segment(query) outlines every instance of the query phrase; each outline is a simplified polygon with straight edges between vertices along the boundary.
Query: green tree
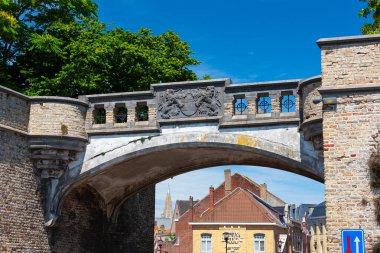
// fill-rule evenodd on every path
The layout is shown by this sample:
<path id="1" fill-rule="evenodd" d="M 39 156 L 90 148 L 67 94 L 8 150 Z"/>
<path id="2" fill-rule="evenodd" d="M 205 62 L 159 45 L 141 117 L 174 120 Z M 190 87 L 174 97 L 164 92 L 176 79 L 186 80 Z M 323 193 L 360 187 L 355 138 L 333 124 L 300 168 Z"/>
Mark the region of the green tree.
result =
<path id="1" fill-rule="evenodd" d="M 135 33 L 118 28 L 107 32 L 105 25 L 94 20 L 87 20 L 81 27 L 79 36 L 64 48 L 62 52 L 56 53 L 63 55 L 64 62 L 61 68 L 51 77 L 34 75 L 35 68 L 34 63 L 25 73 L 31 85 L 28 91 L 29 95 L 43 95 L 55 93 L 60 95 L 73 97 L 84 94 L 131 91 L 149 89 L 150 83 L 195 80 L 197 76 L 186 66 L 198 64 L 196 60 L 190 57 L 191 52 L 187 43 L 182 41 L 172 30 L 155 37 L 149 29 L 142 29 Z M 33 58 L 28 55 L 28 59 Z"/>
<path id="2" fill-rule="evenodd" d="M 71 0 L 21 1 L 3 0 L 2 8 L 0 14 L 0 46 L 2 63 L 0 67 L 0 82 L 4 85 L 24 92 L 29 95 L 58 95 L 75 97 L 82 94 L 131 91 L 148 89 L 150 83 L 192 80 L 196 80 L 196 74 L 186 67 L 200 63 L 192 57 L 189 45 L 181 40 L 172 30 L 155 37 L 149 29 L 142 29 L 135 33 L 118 28 L 108 31 L 105 24 L 98 21 L 96 17 L 97 6 L 89 0 Z"/>
<path id="3" fill-rule="evenodd" d="M 95 17 L 97 12 L 97 5 L 89 0 L 2 0 L 0 3 L 0 83 L 20 91 L 26 85 L 26 81 L 23 77 L 21 72 L 23 69 L 23 62 L 19 59 L 29 51 L 45 49 L 53 54 L 59 53 L 63 44 L 68 42 L 68 36 L 60 36 L 54 33 L 57 26 L 66 26 L 75 25 L 79 19 L 84 17 L 91 18 Z M 53 65 L 60 60 L 57 60 L 49 65 Z"/>
<path id="4" fill-rule="evenodd" d="M 358 0 L 363 2 L 367 2 L 367 7 L 362 9 L 359 13 L 359 16 L 365 18 L 369 17 L 372 19 L 373 23 L 365 23 L 361 30 L 363 34 L 379 34 L 380 32 L 380 0 Z"/>

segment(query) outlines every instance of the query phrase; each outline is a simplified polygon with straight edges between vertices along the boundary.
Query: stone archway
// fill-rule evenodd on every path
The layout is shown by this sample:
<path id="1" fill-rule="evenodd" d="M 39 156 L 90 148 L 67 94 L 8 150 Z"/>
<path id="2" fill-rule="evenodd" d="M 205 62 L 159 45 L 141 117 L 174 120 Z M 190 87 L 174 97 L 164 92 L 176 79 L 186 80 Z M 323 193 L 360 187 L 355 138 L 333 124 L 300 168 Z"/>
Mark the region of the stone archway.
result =
<path id="1" fill-rule="evenodd" d="M 63 196 L 80 185 L 89 185 L 92 189 L 96 190 L 101 198 L 108 217 L 117 218 L 118 209 L 125 199 L 148 186 L 179 174 L 207 167 L 223 165 L 252 165 L 276 168 L 299 174 L 323 183 L 323 171 L 309 162 L 312 158 L 304 159 L 306 155 L 297 150 L 297 145 L 279 143 L 265 139 L 243 134 L 219 133 L 207 133 L 197 132 L 195 133 L 186 133 L 172 134 L 143 138 L 109 149 L 109 151 L 94 155 L 83 162 L 82 169 L 79 176 L 66 185 Z"/>

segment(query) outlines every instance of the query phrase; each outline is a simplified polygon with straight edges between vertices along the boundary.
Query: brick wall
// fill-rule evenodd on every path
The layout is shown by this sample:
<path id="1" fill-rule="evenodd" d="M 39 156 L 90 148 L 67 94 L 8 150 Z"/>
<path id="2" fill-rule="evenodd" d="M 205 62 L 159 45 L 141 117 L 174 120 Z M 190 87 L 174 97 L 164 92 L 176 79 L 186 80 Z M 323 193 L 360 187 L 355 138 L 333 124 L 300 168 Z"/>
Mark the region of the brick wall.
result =
<path id="1" fill-rule="evenodd" d="M 345 43 L 323 46 L 322 57 L 323 86 L 337 86 L 355 84 L 365 84 L 377 82 L 380 82 L 380 60 L 379 56 L 380 44 L 371 42 L 358 42 L 349 44 Z"/>
<path id="2" fill-rule="evenodd" d="M 0 124 L 8 126 L 23 131 L 27 131 L 28 127 L 29 116 L 29 106 L 27 98 L 22 95 L 15 92 L 0 88 Z"/>
<path id="3" fill-rule="evenodd" d="M 101 198 L 89 189 L 84 187 L 76 189 L 66 197 L 62 207 L 62 214 L 58 221 L 57 227 L 50 229 L 50 234 L 51 250 L 57 253 L 79 253 L 83 252 L 90 253 L 150 253 L 153 251 L 154 199 L 155 187 L 154 186 L 144 190 L 130 198 L 122 206 L 116 223 L 111 222 L 106 216 L 101 207 L 100 200 Z"/>
<path id="4" fill-rule="evenodd" d="M 30 112 L 29 133 L 33 135 L 63 135 L 75 137 L 86 137 L 85 126 L 86 108 L 85 106 L 67 102 L 32 102 L 31 105 Z"/>
<path id="5" fill-rule="evenodd" d="M 41 205 L 42 194 L 38 191 L 37 180 L 33 171 L 27 144 L 27 137 L 8 131 L 0 130 L 0 226 L 0 252 L 49 252 L 48 234 L 44 227 L 43 209 Z"/>
<path id="6" fill-rule="evenodd" d="M 341 229 L 360 228 L 364 229 L 365 237 L 366 252 L 372 252 L 372 247 L 375 242 L 379 242 L 380 228 L 375 216 L 374 197 L 379 195 L 379 190 L 370 189 L 370 175 L 368 165 L 368 159 L 376 144 L 374 137 L 378 135 L 380 126 L 380 95 L 378 91 L 346 90 L 325 95 L 337 97 L 337 106 L 323 113 L 323 127 L 325 174 L 325 186 L 327 221 L 327 252 L 341 252 Z M 338 40 L 337 45 L 322 46 L 322 90 L 328 88 L 349 85 L 353 88 L 359 87 L 363 84 L 378 81 L 379 77 L 380 50 L 378 42 L 351 43 Z"/>

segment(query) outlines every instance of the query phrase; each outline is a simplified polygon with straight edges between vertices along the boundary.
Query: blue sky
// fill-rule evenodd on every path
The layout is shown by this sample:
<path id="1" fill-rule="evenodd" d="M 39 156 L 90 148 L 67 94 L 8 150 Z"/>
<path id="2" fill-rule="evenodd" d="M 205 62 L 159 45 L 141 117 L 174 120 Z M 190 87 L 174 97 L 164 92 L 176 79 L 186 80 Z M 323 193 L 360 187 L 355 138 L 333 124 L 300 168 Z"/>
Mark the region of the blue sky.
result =
<path id="1" fill-rule="evenodd" d="M 189 43 L 196 59 L 203 63 L 193 69 L 200 75 L 209 74 L 214 78 L 231 77 L 234 83 L 299 78 L 309 77 L 320 74 L 320 51 L 315 42 L 318 38 L 353 35 L 358 35 L 364 20 L 358 17 L 358 11 L 365 6 L 363 2 L 356 0 L 239 0 L 232 1 L 210 0 L 177 1 L 172 0 L 96 0 L 99 6 L 100 19 L 108 24 L 135 31 L 142 27 L 150 28 L 156 34 L 171 30 L 177 32 L 183 40 Z"/>
<path id="2" fill-rule="evenodd" d="M 160 0 L 96 0 L 99 6 L 100 19 L 112 27 L 122 27 L 128 30 L 135 31 L 142 27 L 150 28 L 156 35 L 171 29 L 177 32 L 183 40 L 189 43 L 196 59 L 200 60 L 202 64 L 192 68 L 200 77 L 207 73 L 214 78 L 230 78 L 236 83 L 302 78 L 321 74 L 320 51 L 316 43 L 319 38 L 358 35 L 365 20 L 359 18 L 357 12 L 366 5 L 356 0 L 236 0 L 232 1 L 214 0 L 196 0 L 188 1 Z M 259 183 L 267 182 L 269 190 L 290 203 L 319 202 L 323 201 L 323 185 L 298 175 L 267 168 L 229 166 L 232 170 L 248 176 Z M 207 194 L 209 185 L 218 186 L 223 180 L 223 166 L 188 173 L 163 182 L 157 185 L 156 204 L 156 216 L 161 213 L 169 182 L 173 199 L 188 199 L 189 195 L 200 198 Z"/>

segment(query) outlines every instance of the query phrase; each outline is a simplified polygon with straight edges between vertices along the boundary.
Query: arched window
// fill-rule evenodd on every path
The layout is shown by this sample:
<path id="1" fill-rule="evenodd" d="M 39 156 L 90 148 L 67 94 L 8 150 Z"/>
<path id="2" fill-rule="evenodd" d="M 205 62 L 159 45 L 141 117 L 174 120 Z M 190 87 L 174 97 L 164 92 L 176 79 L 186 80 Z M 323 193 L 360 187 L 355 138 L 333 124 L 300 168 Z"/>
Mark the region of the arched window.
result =
<path id="1" fill-rule="evenodd" d="M 281 111 L 284 112 L 295 112 L 296 110 L 296 99 L 294 95 L 287 93 L 283 93 L 281 99 Z"/>
<path id="2" fill-rule="evenodd" d="M 116 111 L 115 117 L 116 123 L 126 123 L 127 121 L 127 116 L 128 112 L 127 108 L 123 107 L 118 107 L 117 106 Z"/>
<path id="3" fill-rule="evenodd" d="M 147 102 L 138 102 L 136 106 L 136 121 L 148 121 L 149 117 L 149 113 L 148 115 L 149 109 L 146 103 Z"/>
<path id="4" fill-rule="evenodd" d="M 94 123 L 97 124 L 105 124 L 106 122 L 106 112 L 104 108 L 97 108 L 96 110 L 95 108 L 94 117 Z"/>
<path id="5" fill-rule="evenodd" d="M 254 237 L 254 253 L 265 253 L 265 235 L 263 234 L 255 234 Z"/>
<path id="6" fill-rule="evenodd" d="M 271 100 L 269 96 L 270 95 L 263 93 L 265 94 L 259 94 L 257 100 L 257 112 L 258 114 L 262 114 L 271 113 Z"/>
<path id="7" fill-rule="evenodd" d="M 244 95 L 238 95 L 240 96 L 235 96 L 234 101 L 234 115 L 239 115 L 246 114 L 247 106 L 248 108 L 248 103 Z"/>
<path id="8" fill-rule="evenodd" d="M 211 234 L 201 234 L 201 253 L 212 253 L 212 238 Z"/>

